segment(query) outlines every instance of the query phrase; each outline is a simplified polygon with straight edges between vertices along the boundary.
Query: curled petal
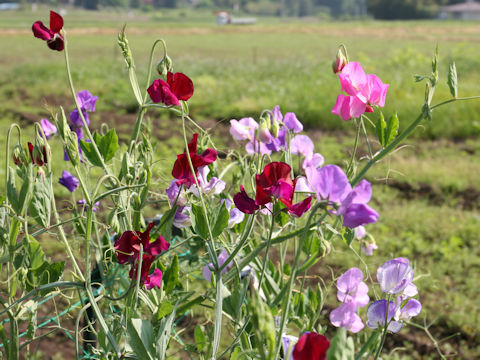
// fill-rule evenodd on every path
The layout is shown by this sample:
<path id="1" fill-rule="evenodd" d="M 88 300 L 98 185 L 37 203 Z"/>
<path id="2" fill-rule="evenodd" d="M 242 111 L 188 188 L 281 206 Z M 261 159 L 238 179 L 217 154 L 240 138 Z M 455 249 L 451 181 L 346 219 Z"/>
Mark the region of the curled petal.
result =
<path id="1" fill-rule="evenodd" d="M 363 204 L 353 204 L 342 212 L 338 211 L 343 215 L 343 225 L 349 228 L 353 228 L 370 223 L 374 223 L 377 222 L 379 215 L 375 210 L 367 205 Z"/>
<path id="2" fill-rule="evenodd" d="M 309 196 L 309 197 L 298 203 L 293 205 L 289 208 L 289 213 L 294 215 L 297 217 L 301 217 L 304 213 L 310 209 L 311 204 L 312 196 Z"/>
<path id="3" fill-rule="evenodd" d="M 164 81 L 160 79 L 155 79 L 152 84 L 147 90 L 150 96 L 151 100 L 155 103 L 163 103 L 168 106 L 172 105 L 179 106 L 180 104 L 179 100 L 171 90 L 169 85 Z"/>
<path id="4" fill-rule="evenodd" d="M 243 185 L 239 188 L 242 190 L 234 196 L 234 201 L 235 205 L 238 209 L 244 213 L 251 214 L 253 214 L 259 207 L 255 202 L 255 200 L 254 200 L 247 195 Z"/>
<path id="5" fill-rule="evenodd" d="M 62 16 L 55 12 L 51 11 L 50 12 L 50 30 L 55 33 L 59 33 L 62 28 L 63 28 L 64 22 Z"/>
<path id="6" fill-rule="evenodd" d="M 42 21 L 37 21 L 32 25 L 32 29 L 34 36 L 41 39 L 46 41 L 52 39 L 54 35 L 54 33 L 44 25 Z"/>

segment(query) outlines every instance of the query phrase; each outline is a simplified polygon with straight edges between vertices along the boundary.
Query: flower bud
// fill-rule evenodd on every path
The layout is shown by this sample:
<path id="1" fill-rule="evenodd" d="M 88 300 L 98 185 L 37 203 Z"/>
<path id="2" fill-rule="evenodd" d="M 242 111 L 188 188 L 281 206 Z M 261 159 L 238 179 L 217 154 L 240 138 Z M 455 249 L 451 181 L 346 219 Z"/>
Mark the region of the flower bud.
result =
<path id="1" fill-rule="evenodd" d="M 29 151 L 32 164 L 35 164 L 39 166 L 43 166 L 47 162 L 47 158 L 46 149 L 44 145 L 40 148 L 39 146 L 34 146 L 32 143 L 28 142 L 28 149 Z"/>
<path id="2" fill-rule="evenodd" d="M 25 153 L 23 147 L 17 144 L 14 148 L 13 151 L 13 155 L 12 155 L 15 165 L 25 164 L 27 161 L 25 155 Z"/>
<path id="3" fill-rule="evenodd" d="M 260 141 L 266 144 L 268 144 L 272 142 L 273 138 L 270 132 L 269 127 L 267 121 L 263 121 L 265 120 L 261 121 L 259 129 L 259 137 Z"/>
<path id="4" fill-rule="evenodd" d="M 165 55 L 161 61 L 157 64 L 157 71 L 159 74 L 160 75 L 165 75 L 172 70 L 173 66 L 173 64 L 171 58 L 167 55 Z"/>
<path id="5" fill-rule="evenodd" d="M 279 130 L 280 128 L 278 123 L 275 119 L 272 123 L 272 124 L 271 128 L 273 137 L 277 138 L 279 133 Z"/>
<path id="6" fill-rule="evenodd" d="M 336 59 L 333 61 L 332 66 L 334 74 L 336 74 L 342 71 L 342 70 L 347 63 L 347 61 L 341 50 L 339 49 L 337 52 Z"/>

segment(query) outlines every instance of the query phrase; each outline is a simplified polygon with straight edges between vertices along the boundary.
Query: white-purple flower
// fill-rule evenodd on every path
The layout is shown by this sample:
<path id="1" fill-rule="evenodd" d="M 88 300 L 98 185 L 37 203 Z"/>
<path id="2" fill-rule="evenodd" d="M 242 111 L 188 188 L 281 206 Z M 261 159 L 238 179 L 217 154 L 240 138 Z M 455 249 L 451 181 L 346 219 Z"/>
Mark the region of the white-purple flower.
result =
<path id="1" fill-rule="evenodd" d="M 79 185 L 79 180 L 73 175 L 69 172 L 65 170 L 62 172 L 62 176 L 61 179 L 60 177 L 58 182 L 62 185 L 66 187 L 69 191 L 73 193 Z"/>
<path id="2" fill-rule="evenodd" d="M 408 287 L 411 293 L 416 291 L 416 286 L 414 291 L 412 286 L 413 274 L 413 270 L 409 263 L 408 259 L 399 257 L 386 262 L 377 269 L 377 280 L 383 292 L 389 294 L 400 294 Z"/>
<path id="3" fill-rule="evenodd" d="M 374 302 L 370 304 L 367 310 L 367 326 L 372 329 L 383 328 L 385 327 L 385 320 L 387 320 L 388 326 L 388 331 L 395 333 L 399 332 L 404 324 L 398 321 L 392 320 L 394 316 L 396 311 L 396 307 L 393 301 L 388 302 L 388 315 L 387 312 L 387 300 L 382 299 Z"/>
<path id="4" fill-rule="evenodd" d="M 47 140 L 57 132 L 57 127 L 48 120 L 46 119 L 41 119 L 40 121 L 40 125 L 45 136 Z"/>
<path id="5" fill-rule="evenodd" d="M 336 327 L 345 327 L 346 330 L 356 333 L 363 329 L 364 325 L 360 317 L 356 312 L 357 308 L 354 303 L 349 302 L 343 304 L 339 307 L 333 310 L 330 314 L 330 322 Z"/>
<path id="6" fill-rule="evenodd" d="M 221 203 L 225 203 L 225 205 L 229 213 L 228 228 L 231 228 L 238 224 L 239 224 L 244 220 L 245 214 L 235 207 L 233 206 L 233 202 L 229 199 L 223 199 L 222 198 Z"/>
<path id="7" fill-rule="evenodd" d="M 314 150 L 314 145 L 311 139 L 306 135 L 296 135 L 291 139 L 290 144 L 290 150 L 292 154 L 301 155 L 302 155 L 307 158 L 308 156 L 308 158 L 312 157 Z"/>
<path id="8" fill-rule="evenodd" d="M 368 304 L 370 299 L 368 295 L 368 287 L 363 281 L 363 273 L 359 268 L 353 267 L 347 271 L 338 278 L 336 283 L 337 289 L 337 299 L 341 302 L 348 303 L 352 303 L 356 305 L 356 307 L 362 307 Z"/>
<path id="9" fill-rule="evenodd" d="M 212 271 L 214 270 L 213 265 L 212 263 L 208 263 L 203 269 L 203 276 L 207 281 L 211 281 Z M 218 256 L 218 262 L 219 266 L 221 266 L 225 263 L 229 256 L 228 252 L 227 252 L 224 248 Z M 233 266 L 233 262 L 231 262 L 222 270 L 222 274 L 225 274 L 228 270 L 230 268 Z"/>
<path id="10" fill-rule="evenodd" d="M 177 182 L 175 178 L 174 180 L 172 180 L 168 189 L 166 189 L 166 193 L 169 199 L 170 205 L 172 206 L 177 205 L 181 207 L 186 205 L 187 204 L 187 200 L 185 196 L 185 194 L 184 187 L 182 186 L 177 185 Z"/>
<path id="11" fill-rule="evenodd" d="M 397 300 L 397 306 L 395 311 L 394 318 L 397 321 L 404 320 L 408 320 L 414 317 L 419 315 L 422 309 L 422 305 L 418 300 L 414 299 L 409 299 L 402 307 L 402 300 L 400 296 Z"/>
<path id="12" fill-rule="evenodd" d="M 314 153 L 309 156 L 306 156 L 303 162 L 302 167 L 306 174 L 307 174 L 308 171 L 313 171 L 320 167 L 324 164 L 324 158 L 321 154 L 317 153 Z"/>
<path id="13" fill-rule="evenodd" d="M 298 340 L 298 338 L 294 336 L 283 334 L 285 335 L 282 335 L 283 358 L 285 360 L 294 360 L 293 357 L 293 349 Z"/>
<path id="14" fill-rule="evenodd" d="M 231 127 L 230 129 L 230 133 L 235 140 L 242 141 L 246 140 L 250 141 L 254 140 L 255 136 L 255 132 L 259 125 L 253 118 L 249 117 L 247 118 L 243 118 L 238 121 L 234 119 L 230 120 Z"/>
<path id="15" fill-rule="evenodd" d="M 372 256 L 373 254 L 373 250 L 379 249 L 375 242 L 368 242 L 361 246 L 361 251 L 363 251 L 366 256 Z"/>
<path id="16" fill-rule="evenodd" d="M 185 228 L 191 226 L 191 220 L 190 216 L 191 208 L 190 206 L 179 206 L 177 210 L 173 221 L 173 225 L 178 228 Z"/>
<path id="17" fill-rule="evenodd" d="M 198 167 L 198 174 L 197 179 L 202 190 L 202 194 L 209 195 L 216 195 L 221 193 L 225 189 L 226 183 L 213 176 L 210 180 L 206 179 L 210 171 L 208 166 Z M 197 197 L 199 197 L 199 194 L 197 190 L 196 184 L 195 184 L 189 188 L 189 191 Z"/>

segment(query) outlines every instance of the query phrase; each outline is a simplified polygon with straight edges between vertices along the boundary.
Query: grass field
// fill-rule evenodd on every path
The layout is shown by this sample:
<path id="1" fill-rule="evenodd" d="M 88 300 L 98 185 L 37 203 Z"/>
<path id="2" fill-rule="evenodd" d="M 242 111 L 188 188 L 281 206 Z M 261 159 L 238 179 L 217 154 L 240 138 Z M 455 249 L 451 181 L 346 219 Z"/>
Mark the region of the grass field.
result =
<path id="1" fill-rule="evenodd" d="M 104 121 L 117 128 L 124 138 L 129 136 L 135 117 L 135 105 L 122 57 L 116 45 L 116 34 L 124 22 L 128 22 L 127 35 L 134 54 L 140 79 L 145 79 L 147 59 L 152 42 L 159 37 L 165 38 L 176 71 L 187 73 L 195 83 L 195 96 L 189 101 L 192 115 L 217 134 L 225 134 L 224 126 L 231 118 L 257 115 L 279 103 L 284 111 L 294 111 L 309 128 L 316 144 L 316 150 L 323 154 L 327 163 L 341 163 L 353 146 L 352 126 L 329 113 L 339 91 L 338 81 L 329 67 L 339 42 L 347 45 L 351 59 L 361 62 L 367 71 L 379 75 L 384 82 L 391 84 L 387 98 L 386 115 L 397 110 L 403 128 L 419 113 L 423 100 L 423 84 L 414 84 L 413 75 L 429 72 L 431 56 L 437 42 L 440 50 L 440 84 L 436 99 L 440 101 L 449 97 L 446 74 L 450 60 L 455 60 L 459 77 L 459 95 L 480 95 L 480 59 L 478 55 L 480 24 L 465 22 L 370 22 L 332 23 L 284 21 L 261 18 L 256 25 L 240 27 L 219 27 L 214 24 L 214 15 L 178 12 L 154 14 L 139 13 L 130 17 L 119 13 L 68 12 L 65 19 L 76 90 L 87 89 L 99 97 L 96 114 L 90 116 L 94 128 Z M 431 331 L 437 340 L 456 334 L 439 345 L 455 358 L 472 359 L 480 358 L 480 316 L 478 276 L 480 269 L 480 139 L 480 101 L 457 103 L 439 110 L 430 123 L 424 123 L 408 146 L 382 162 L 367 177 L 374 183 L 373 198 L 381 217 L 378 223 L 368 228 L 380 246 L 377 254 L 368 260 L 373 269 L 389 257 L 406 256 L 414 262 L 427 325 L 433 323 Z M 44 105 L 72 107 L 61 54 L 48 50 L 43 42 L 32 37 L 30 27 L 35 20 L 48 21 L 46 9 L 38 12 L 0 13 L 0 132 L 4 133 L 12 122 L 20 123 L 29 137 L 33 133 L 32 123 L 47 115 Z M 153 132 L 158 140 L 158 169 L 158 174 L 171 165 L 174 154 L 183 151 L 175 124 L 152 113 L 150 119 Z M 390 358 L 438 358 L 431 343 L 423 333 L 404 331 L 390 347 L 403 346 L 408 350 L 397 350 Z M 324 265 L 357 265 L 342 244 L 335 244 L 332 255 Z M 229 138 L 218 136 L 221 146 L 231 146 Z M 53 140 L 56 156 L 60 157 L 62 152 L 57 140 Z M 64 165 L 59 162 L 54 173 L 59 176 Z M 1 158 L 0 175 L 4 175 L 4 158 Z M 0 146 L 4 147 L 5 138 L 0 138 Z M 160 190 L 167 180 L 160 179 Z"/>

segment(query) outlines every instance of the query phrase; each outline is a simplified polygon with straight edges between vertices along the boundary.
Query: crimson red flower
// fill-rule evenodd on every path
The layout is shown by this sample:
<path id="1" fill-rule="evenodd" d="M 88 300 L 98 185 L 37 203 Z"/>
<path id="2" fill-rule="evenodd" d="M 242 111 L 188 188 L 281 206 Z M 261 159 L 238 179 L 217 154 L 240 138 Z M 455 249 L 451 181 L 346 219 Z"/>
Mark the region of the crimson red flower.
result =
<path id="1" fill-rule="evenodd" d="M 178 180 L 176 182 L 179 187 L 183 183 L 187 188 L 196 182 L 193 176 L 188 159 L 188 156 L 185 149 L 184 154 L 178 154 L 172 170 L 172 176 Z M 197 148 L 198 134 L 194 134 L 192 140 L 188 145 L 188 149 L 196 177 L 198 173 L 198 168 L 213 163 L 217 157 L 217 153 L 214 149 L 208 148 L 200 155 L 197 154 Z"/>
<path id="2" fill-rule="evenodd" d="M 41 39 L 46 41 L 49 48 L 53 50 L 62 51 L 64 48 L 64 39 L 60 32 L 62 30 L 64 23 L 62 16 L 50 10 L 50 28 L 48 28 L 44 25 L 42 21 L 37 21 L 32 25 L 32 29 L 34 36 Z"/>
<path id="3" fill-rule="evenodd" d="M 194 90 L 193 81 L 183 73 L 175 73 L 167 72 L 167 82 L 157 78 L 147 90 L 153 102 L 157 103 L 161 102 L 168 106 L 172 105 L 179 106 L 180 104 L 179 100 L 187 101 L 193 94 Z"/>
<path id="4" fill-rule="evenodd" d="M 273 162 L 266 165 L 262 173 L 256 176 L 256 196 L 255 200 L 251 199 L 246 193 L 243 186 L 241 186 L 241 191 L 234 196 L 234 202 L 237 208 L 244 213 L 251 214 L 258 210 L 260 206 L 266 205 L 276 199 L 282 202 L 287 208 L 289 213 L 299 217 L 309 209 L 312 198 L 311 196 L 296 204 L 293 204 L 293 198 L 296 184 L 296 180 L 292 180 L 290 176 L 291 168 L 289 165 L 283 162 Z"/>
<path id="5" fill-rule="evenodd" d="M 325 360 L 326 358 L 327 351 L 330 345 L 329 340 L 324 336 L 314 332 L 307 332 L 302 335 L 299 339 L 295 346 L 292 354 L 294 360 Z"/>
<path id="6" fill-rule="evenodd" d="M 43 145 L 41 149 L 37 146 L 34 146 L 32 143 L 28 142 L 28 148 L 32 164 L 42 166 L 46 163 L 47 163 L 47 155 L 45 146 Z"/>
<path id="7" fill-rule="evenodd" d="M 115 240 L 114 248 L 117 254 L 117 260 L 121 265 L 129 261 L 132 265 L 130 272 L 130 278 L 136 279 L 141 245 L 143 246 L 143 252 L 140 279 L 150 290 L 153 286 L 160 287 L 161 277 L 161 271 L 156 269 L 152 275 L 149 275 L 150 268 L 156 257 L 156 256 L 169 249 L 170 245 L 161 235 L 154 242 L 150 243 L 150 232 L 155 223 L 150 223 L 144 232 L 134 231 L 126 231 L 119 237 Z"/>

